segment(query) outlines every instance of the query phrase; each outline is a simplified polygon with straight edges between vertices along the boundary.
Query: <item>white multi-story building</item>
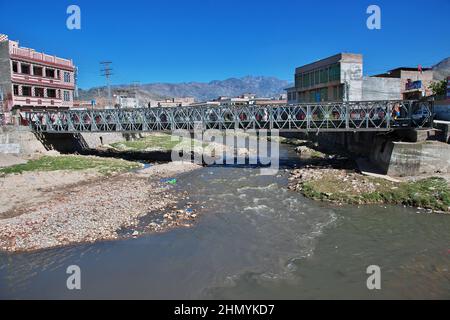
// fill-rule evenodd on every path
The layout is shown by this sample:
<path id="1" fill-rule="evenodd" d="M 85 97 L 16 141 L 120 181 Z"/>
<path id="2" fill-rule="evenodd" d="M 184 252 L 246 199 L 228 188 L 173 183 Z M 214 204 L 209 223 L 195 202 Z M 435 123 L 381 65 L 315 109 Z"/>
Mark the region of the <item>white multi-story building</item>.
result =
<path id="1" fill-rule="evenodd" d="M 118 107 L 127 109 L 134 108 L 138 108 L 139 106 L 138 100 L 135 93 L 131 91 L 127 90 L 117 90 L 114 95 L 115 99 L 115 105 Z"/>

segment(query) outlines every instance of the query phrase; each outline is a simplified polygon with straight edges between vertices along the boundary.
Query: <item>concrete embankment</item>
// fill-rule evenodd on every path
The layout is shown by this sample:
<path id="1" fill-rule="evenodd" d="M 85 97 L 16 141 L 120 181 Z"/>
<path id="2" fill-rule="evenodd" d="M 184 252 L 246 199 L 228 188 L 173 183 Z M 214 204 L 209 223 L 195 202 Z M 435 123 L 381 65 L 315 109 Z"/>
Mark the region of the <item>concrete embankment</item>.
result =
<path id="1" fill-rule="evenodd" d="M 28 156 L 37 153 L 45 153 L 46 149 L 42 143 L 38 140 L 31 130 L 27 127 L 5 126 L 0 126 L 0 154 L 14 154 L 22 156 Z"/>
<path id="2" fill-rule="evenodd" d="M 28 127 L 0 126 L 0 168 L 23 163 L 25 163 L 28 159 L 48 153 L 44 146 L 31 131 Z"/>

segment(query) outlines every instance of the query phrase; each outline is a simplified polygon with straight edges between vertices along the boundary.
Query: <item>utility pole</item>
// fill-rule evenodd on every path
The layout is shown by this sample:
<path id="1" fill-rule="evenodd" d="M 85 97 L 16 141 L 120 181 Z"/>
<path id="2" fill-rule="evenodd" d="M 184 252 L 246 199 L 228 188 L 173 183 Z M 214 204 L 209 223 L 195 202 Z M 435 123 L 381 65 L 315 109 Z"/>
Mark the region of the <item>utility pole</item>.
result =
<path id="1" fill-rule="evenodd" d="M 101 75 L 105 77 L 106 81 L 107 88 L 108 92 L 108 103 L 111 108 L 112 105 L 111 89 L 110 82 L 110 78 L 113 74 L 112 71 L 113 69 L 109 66 L 113 63 L 109 61 L 102 61 L 104 62 L 100 62 L 100 64 L 102 67 L 101 71 Z"/>

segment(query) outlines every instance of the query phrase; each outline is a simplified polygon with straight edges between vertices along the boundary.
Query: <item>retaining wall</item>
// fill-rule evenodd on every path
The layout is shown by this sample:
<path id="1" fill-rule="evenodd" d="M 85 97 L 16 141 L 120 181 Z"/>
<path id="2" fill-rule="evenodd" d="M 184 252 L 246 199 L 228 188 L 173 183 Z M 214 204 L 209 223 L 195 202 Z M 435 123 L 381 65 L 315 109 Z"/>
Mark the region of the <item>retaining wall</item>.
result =
<path id="1" fill-rule="evenodd" d="M 47 150 L 39 140 L 28 127 L 6 126 L 0 126 L 0 153 L 7 154 L 16 154 L 22 156 L 26 156 L 31 155 L 37 153 L 43 153 Z"/>
<path id="2" fill-rule="evenodd" d="M 384 164 L 387 170 L 387 175 L 398 176 L 407 176 L 421 174 L 450 173 L 450 145 L 448 144 L 436 141 L 426 141 L 424 142 L 415 143 L 399 142 L 390 142 L 385 153 L 374 153 L 374 160 Z"/>

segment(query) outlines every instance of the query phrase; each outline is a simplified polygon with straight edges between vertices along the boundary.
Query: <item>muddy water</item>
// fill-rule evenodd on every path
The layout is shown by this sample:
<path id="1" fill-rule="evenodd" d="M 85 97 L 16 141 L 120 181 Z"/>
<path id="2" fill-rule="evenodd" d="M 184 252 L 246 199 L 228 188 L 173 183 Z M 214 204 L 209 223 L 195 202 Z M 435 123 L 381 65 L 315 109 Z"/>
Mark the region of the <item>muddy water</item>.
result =
<path id="1" fill-rule="evenodd" d="M 271 299 L 292 298 L 376 298 L 450 298 L 450 216 L 432 215 L 409 208 L 376 206 L 335 208 L 308 200 L 297 193 L 286 190 L 288 172 L 284 172 L 284 165 L 293 166 L 297 160 L 291 150 L 282 148 L 282 168 L 277 176 L 261 176 L 259 168 L 241 167 L 209 167 L 181 176 L 178 181 L 177 189 L 189 191 L 191 200 L 198 201 L 201 217 L 193 228 L 146 236 L 136 239 L 80 245 L 43 251 L 29 254 L 0 255 L 0 298 L 234 298 L 267 298 Z M 69 292 L 66 287 L 66 267 L 74 264 L 80 266 L 82 274 L 82 290 Z M 381 290 L 369 291 L 366 286 L 368 265 L 378 265 L 381 269 Z"/>

